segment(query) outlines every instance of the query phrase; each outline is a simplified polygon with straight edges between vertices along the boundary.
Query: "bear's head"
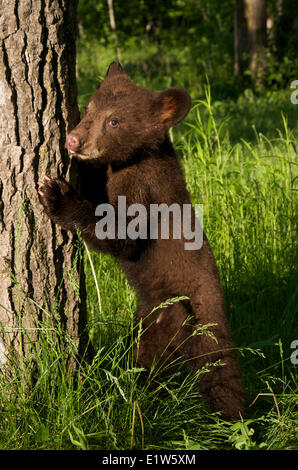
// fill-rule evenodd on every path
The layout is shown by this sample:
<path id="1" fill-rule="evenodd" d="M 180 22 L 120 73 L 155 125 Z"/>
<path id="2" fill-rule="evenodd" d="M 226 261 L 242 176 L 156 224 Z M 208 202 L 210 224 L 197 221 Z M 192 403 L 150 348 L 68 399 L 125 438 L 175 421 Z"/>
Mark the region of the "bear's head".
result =
<path id="1" fill-rule="evenodd" d="M 66 146 L 70 154 L 84 160 L 93 160 L 104 163 L 122 163 L 134 158 L 136 154 L 150 152 L 157 150 L 159 145 L 165 140 L 169 128 L 175 125 L 184 118 L 190 109 L 191 101 L 187 92 L 183 88 L 174 87 L 152 93 L 145 88 L 135 85 L 124 71 L 118 62 L 112 62 L 108 69 L 106 77 L 90 100 L 79 123 L 66 138 Z"/>

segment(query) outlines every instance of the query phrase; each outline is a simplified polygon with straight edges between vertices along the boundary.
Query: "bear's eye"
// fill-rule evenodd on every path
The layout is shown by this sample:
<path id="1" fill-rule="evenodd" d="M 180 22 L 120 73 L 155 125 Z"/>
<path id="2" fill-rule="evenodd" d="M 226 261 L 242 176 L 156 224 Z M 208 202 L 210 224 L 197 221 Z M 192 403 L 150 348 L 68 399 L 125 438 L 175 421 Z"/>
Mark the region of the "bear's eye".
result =
<path id="1" fill-rule="evenodd" d="M 119 121 L 116 119 L 111 119 L 108 123 L 109 127 L 114 128 L 118 127 L 119 125 Z"/>

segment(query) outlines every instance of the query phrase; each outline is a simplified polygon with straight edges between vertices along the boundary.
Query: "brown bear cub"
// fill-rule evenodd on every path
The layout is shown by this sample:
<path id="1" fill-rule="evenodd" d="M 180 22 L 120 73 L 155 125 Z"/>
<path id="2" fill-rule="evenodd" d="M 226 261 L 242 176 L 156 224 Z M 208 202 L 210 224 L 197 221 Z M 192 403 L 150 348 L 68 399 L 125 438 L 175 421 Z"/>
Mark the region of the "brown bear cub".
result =
<path id="1" fill-rule="evenodd" d="M 222 412 L 223 417 L 231 421 L 237 420 L 245 414 L 244 395 L 238 368 L 233 352 L 234 348 L 224 311 L 223 294 L 215 261 L 205 234 L 199 248 L 193 249 L 186 248 L 186 236 L 174 236 L 174 217 L 172 212 L 168 216 L 169 236 L 160 236 L 161 226 L 158 218 L 158 236 L 150 236 L 154 224 L 149 216 L 151 207 L 163 204 L 167 207 L 181 208 L 192 205 L 175 152 L 168 136 L 168 130 L 184 118 L 190 109 L 191 99 L 184 89 L 175 87 L 152 93 L 146 89 L 135 85 L 116 61 L 109 66 L 106 77 L 90 100 L 81 121 L 67 137 L 66 146 L 72 156 L 88 163 L 90 185 L 96 185 L 94 175 L 99 165 L 105 165 L 107 173 L 105 184 L 106 201 L 101 200 L 102 188 L 100 183 L 94 187 L 93 197 L 80 197 L 64 180 L 46 177 L 39 185 L 39 197 L 45 211 L 53 222 L 65 229 L 74 232 L 79 229 L 84 240 L 95 250 L 114 255 L 118 260 L 138 296 L 138 309 L 136 321 L 142 328 L 135 350 L 135 359 L 142 367 L 159 369 L 173 361 L 184 361 L 187 368 L 194 373 L 208 363 L 210 370 L 198 375 L 198 387 L 208 400 L 213 410 Z M 103 202 L 107 203 L 114 211 L 115 228 L 106 230 L 106 237 L 99 234 L 98 223 L 109 220 L 102 217 L 106 212 L 96 209 Z M 125 219 L 118 199 L 125 196 L 126 207 L 143 207 L 136 224 L 129 210 Z M 128 225 L 134 222 L 134 236 L 123 235 L 123 219 Z M 176 297 L 187 297 L 160 309 L 153 309 L 167 300 Z M 207 325 L 212 335 L 203 334 L 199 326 Z M 195 216 L 192 208 L 191 227 L 194 227 Z"/>

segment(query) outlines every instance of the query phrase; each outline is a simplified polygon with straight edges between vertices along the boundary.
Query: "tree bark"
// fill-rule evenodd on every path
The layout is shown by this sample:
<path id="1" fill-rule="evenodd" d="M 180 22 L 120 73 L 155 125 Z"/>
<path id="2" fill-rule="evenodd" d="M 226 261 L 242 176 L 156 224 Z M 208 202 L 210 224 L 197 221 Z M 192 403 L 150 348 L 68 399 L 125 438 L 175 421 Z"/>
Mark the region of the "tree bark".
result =
<path id="1" fill-rule="evenodd" d="M 113 0 L 107 0 L 108 2 L 108 6 L 110 23 L 111 29 L 114 37 L 116 48 L 117 54 L 117 58 L 120 63 L 122 59 L 118 36 L 117 32 L 116 25 L 114 10 Z"/>
<path id="2" fill-rule="evenodd" d="M 266 43 L 266 0 L 236 0 L 235 4 L 234 25 L 234 51 L 235 55 L 234 66 L 234 75 L 243 75 L 246 70 L 251 71 L 251 78 L 254 85 L 261 85 L 264 78 L 266 63 L 265 51 Z"/>
<path id="3" fill-rule="evenodd" d="M 248 34 L 246 17 L 245 12 L 245 0 L 236 0 L 234 10 L 234 76 L 242 76 L 244 72 L 248 67 L 248 56 L 249 52 L 248 43 Z"/>
<path id="4" fill-rule="evenodd" d="M 0 347 L 0 362 L 8 370 L 11 351 L 16 356 L 29 353 L 30 347 L 38 341 L 38 322 L 45 320 L 49 324 L 49 316 L 62 325 L 63 330 L 73 338 L 78 348 L 82 350 L 87 340 L 85 327 L 86 315 L 84 304 L 84 287 L 78 273 L 80 263 L 74 264 L 75 252 L 72 238 L 51 223 L 43 212 L 37 194 L 37 182 L 46 174 L 54 176 L 67 176 L 76 187 L 76 172 L 75 163 L 70 164 L 64 145 L 66 133 L 76 125 L 79 117 L 76 98 L 75 63 L 76 1 L 64 0 L 0 0 L 0 114 L 0 146 L 1 150 L 0 167 L 0 322 L 1 326 Z"/>

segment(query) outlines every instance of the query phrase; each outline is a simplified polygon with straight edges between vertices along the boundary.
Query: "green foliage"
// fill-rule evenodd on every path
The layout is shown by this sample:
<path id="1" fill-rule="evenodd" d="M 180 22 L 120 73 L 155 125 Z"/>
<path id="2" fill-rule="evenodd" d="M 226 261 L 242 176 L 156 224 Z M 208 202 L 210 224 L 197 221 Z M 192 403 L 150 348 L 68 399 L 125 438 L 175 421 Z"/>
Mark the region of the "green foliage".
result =
<path id="1" fill-rule="evenodd" d="M 247 426 L 253 422 L 253 420 L 247 420 L 247 422 L 238 422 L 231 426 L 231 431 L 234 433 L 230 436 L 229 440 L 232 444 L 238 450 L 258 450 L 266 447 L 266 444 L 263 442 L 258 445 L 251 439 L 254 434 L 254 429 Z"/>
<path id="2" fill-rule="evenodd" d="M 203 97 L 203 89 L 201 85 L 207 74 L 212 84 L 213 94 L 216 99 L 235 98 L 250 85 L 248 70 L 242 77 L 233 77 L 234 59 L 234 1 L 226 0 L 219 2 L 215 0 L 166 0 L 157 4 L 156 0 L 132 0 L 125 2 L 114 0 L 114 9 L 118 41 L 123 62 L 128 73 L 141 84 L 150 84 L 153 89 L 178 85 L 192 91 L 195 97 Z M 267 59 L 264 86 L 269 90 L 287 88 L 290 81 L 296 78 L 298 67 L 296 50 L 297 40 L 297 29 L 295 25 L 296 9 L 295 2 L 288 0 L 283 2 L 282 11 L 275 1 L 268 1 L 268 20 L 271 25 L 268 30 Z M 86 61 L 80 61 L 79 81 L 84 79 L 94 80 L 98 74 L 104 75 L 109 61 L 117 59 L 115 35 L 111 31 L 107 1 L 87 0 L 79 0 L 79 27 L 80 35 L 78 43 L 79 53 L 88 50 L 88 57 Z M 97 56 L 97 67 L 92 67 Z"/>
<path id="3" fill-rule="evenodd" d="M 244 82 L 233 77 L 233 37 L 232 20 L 234 1 L 168 0 L 164 2 L 132 1 L 114 3 L 120 48 L 127 71 L 136 82 L 155 90 L 174 85 L 183 86 L 193 95 L 193 109 L 186 121 L 173 130 L 173 135 L 193 203 L 203 203 L 204 227 L 215 254 L 224 288 L 228 317 L 239 354 L 248 403 L 248 419 L 231 425 L 208 410 L 197 389 L 195 379 L 186 374 L 182 364 L 174 361 L 161 381 L 152 370 L 149 374 L 132 363 L 132 336 L 136 297 L 115 260 L 110 257 L 96 254 L 84 247 L 87 291 L 89 334 L 97 353 L 91 365 L 78 360 L 76 346 L 57 321 L 55 311 L 43 311 L 44 322 L 35 322 L 41 337 L 31 356 L 21 358 L 21 365 L 11 358 L 11 377 L 0 376 L 0 449 L 185 449 L 189 450 L 234 449 L 297 449 L 297 367 L 290 362 L 291 342 L 297 338 L 297 180 L 297 107 L 291 104 L 288 90 L 277 91 L 280 86 L 287 86 L 297 67 L 292 31 L 283 39 L 275 32 L 275 38 L 282 44 L 277 51 L 268 44 L 268 90 L 249 90 Z M 110 35 L 107 1 L 79 0 L 80 36 L 78 43 L 78 83 L 80 108 L 84 105 L 104 75 L 109 64 L 116 57 L 115 38 Z M 268 1 L 269 12 L 276 17 L 276 2 Z M 201 325 L 198 334 L 209 334 L 208 325 Z M 212 363 L 196 374 L 209 373 Z M 207 75 L 212 86 L 212 100 L 210 86 L 204 86 Z M 288 52 L 280 58 L 282 47 Z M 23 336 L 30 342 L 29 331 Z M 288 13 L 293 7 L 287 2 Z"/>

